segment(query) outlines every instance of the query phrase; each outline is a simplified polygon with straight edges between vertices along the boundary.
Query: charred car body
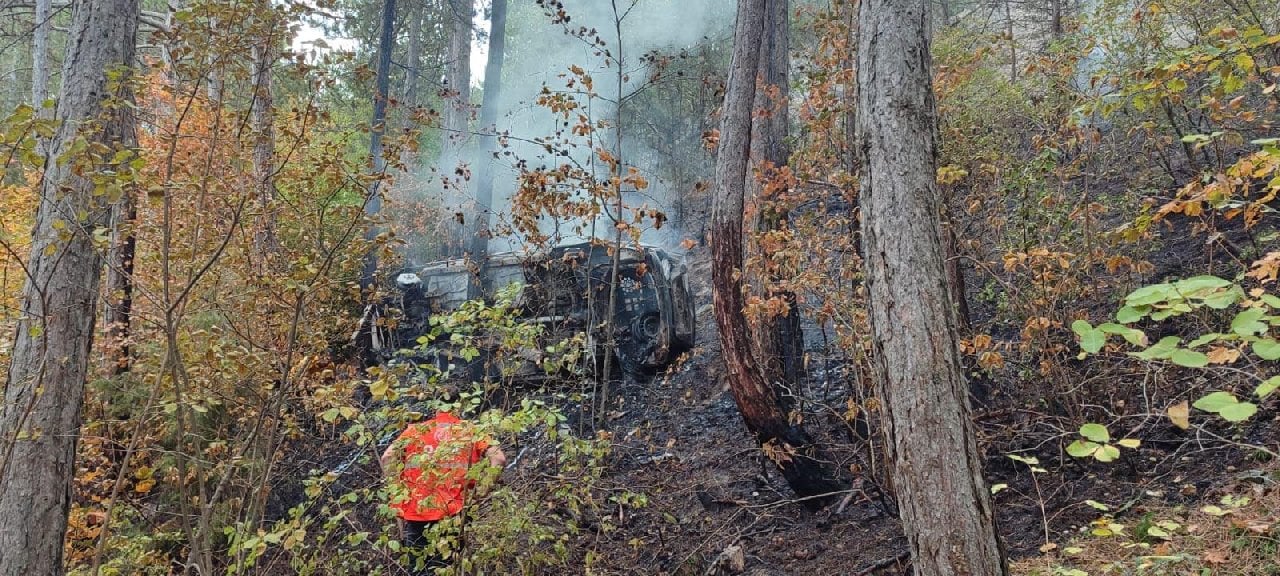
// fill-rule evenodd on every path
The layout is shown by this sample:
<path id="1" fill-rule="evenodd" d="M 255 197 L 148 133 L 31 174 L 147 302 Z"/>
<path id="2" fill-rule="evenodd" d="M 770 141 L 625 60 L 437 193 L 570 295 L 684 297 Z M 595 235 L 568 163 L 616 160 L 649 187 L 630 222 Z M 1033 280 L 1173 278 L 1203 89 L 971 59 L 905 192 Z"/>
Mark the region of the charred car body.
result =
<path id="1" fill-rule="evenodd" d="M 386 363 L 406 354 L 442 365 L 456 358 L 440 349 L 416 350 L 418 339 L 431 331 L 431 316 L 455 311 L 478 290 L 487 300 L 504 288 L 516 285 L 515 307 L 521 322 L 542 325 L 543 347 L 519 352 L 524 361 L 515 377 L 536 379 L 547 375 L 538 362 L 547 345 L 584 333 L 593 350 L 602 353 L 608 338 L 604 331 L 609 305 L 614 253 L 606 246 L 585 243 L 559 246 L 531 256 L 508 252 L 492 254 L 478 273 L 479 287 L 471 285 L 477 271 L 464 259 L 434 262 L 420 268 L 403 270 L 396 276 L 394 296 L 367 308 L 354 338 L 367 366 Z M 619 252 L 616 307 L 613 320 L 616 361 L 626 373 L 641 374 L 661 369 L 694 345 L 695 313 L 684 260 L 654 246 L 623 247 Z M 477 379 L 490 375 L 485 354 L 468 366 L 470 376 Z"/>

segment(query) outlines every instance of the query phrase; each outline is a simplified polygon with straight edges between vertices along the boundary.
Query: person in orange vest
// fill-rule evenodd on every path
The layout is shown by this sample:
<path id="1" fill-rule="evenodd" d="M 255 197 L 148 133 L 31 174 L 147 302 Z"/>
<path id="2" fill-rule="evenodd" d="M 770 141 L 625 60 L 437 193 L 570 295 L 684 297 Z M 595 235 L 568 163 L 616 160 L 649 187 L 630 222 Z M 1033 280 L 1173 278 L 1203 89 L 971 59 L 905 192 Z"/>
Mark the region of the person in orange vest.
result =
<path id="1" fill-rule="evenodd" d="M 380 460 L 385 475 L 392 477 L 390 506 L 396 513 L 401 524 L 403 544 L 422 557 L 424 566 L 417 574 L 434 574 L 434 569 L 447 565 L 436 551 L 424 549 L 429 543 L 427 537 L 434 524 L 458 515 L 464 510 L 468 494 L 475 486 L 474 474 L 469 479 L 468 472 L 472 466 L 485 461 L 499 471 L 506 465 L 506 456 L 499 447 L 477 433 L 474 426 L 447 412 L 440 412 L 432 418 L 409 425 L 383 453 Z"/>

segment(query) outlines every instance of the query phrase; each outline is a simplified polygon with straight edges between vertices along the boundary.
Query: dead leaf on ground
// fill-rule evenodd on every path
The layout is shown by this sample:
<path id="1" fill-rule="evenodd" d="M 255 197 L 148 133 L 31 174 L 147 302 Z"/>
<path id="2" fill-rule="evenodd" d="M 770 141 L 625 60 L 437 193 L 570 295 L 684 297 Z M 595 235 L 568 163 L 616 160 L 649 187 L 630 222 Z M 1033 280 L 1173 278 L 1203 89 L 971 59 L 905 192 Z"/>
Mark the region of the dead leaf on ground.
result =
<path id="1" fill-rule="evenodd" d="M 1185 430 L 1190 427 L 1189 416 L 1189 402 L 1185 400 L 1179 403 L 1169 406 L 1167 410 L 1168 416 L 1173 424 L 1179 428 Z"/>
<path id="2" fill-rule="evenodd" d="M 1228 559 L 1228 551 L 1220 549 L 1216 549 L 1205 552 L 1202 558 L 1203 561 L 1209 564 L 1217 565 L 1226 563 Z"/>

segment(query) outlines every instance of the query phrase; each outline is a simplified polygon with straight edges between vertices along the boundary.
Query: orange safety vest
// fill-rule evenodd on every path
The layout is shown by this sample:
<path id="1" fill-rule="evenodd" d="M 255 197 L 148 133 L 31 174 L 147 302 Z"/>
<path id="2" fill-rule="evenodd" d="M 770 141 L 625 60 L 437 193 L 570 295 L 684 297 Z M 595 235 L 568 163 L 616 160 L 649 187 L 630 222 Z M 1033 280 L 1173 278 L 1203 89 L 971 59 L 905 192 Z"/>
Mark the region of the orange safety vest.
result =
<path id="1" fill-rule="evenodd" d="M 464 492 L 475 484 L 466 476 L 469 467 L 482 459 L 489 445 L 482 439 L 475 439 L 472 427 L 451 414 L 442 412 L 432 419 L 409 426 L 395 441 L 401 448 L 404 467 L 399 477 L 405 491 L 393 498 L 390 506 L 406 521 L 437 521 L 460 513 L 464 505 Z"/>

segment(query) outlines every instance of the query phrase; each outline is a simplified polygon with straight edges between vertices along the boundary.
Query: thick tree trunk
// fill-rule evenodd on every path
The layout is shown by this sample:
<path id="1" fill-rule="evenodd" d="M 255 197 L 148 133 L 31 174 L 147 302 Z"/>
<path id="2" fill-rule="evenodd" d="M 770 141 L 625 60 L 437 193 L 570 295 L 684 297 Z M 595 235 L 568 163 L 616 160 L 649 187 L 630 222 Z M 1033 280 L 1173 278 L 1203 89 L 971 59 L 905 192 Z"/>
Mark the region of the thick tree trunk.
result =
<path id="1" fill-rule="evenodd" d="M 61 574 L 63 549 L 90 348 L 92 343 L 102 261 L 94 242 L 95 229 L 109 224 L 109 209 L 91 181 L 70 162 L 54 161 L 70 151 L 80 135 L 109 149 L 102 157 L 110 160 L 135 131 L 132 105 L 103 106 L 108 99 L 132 99 L 128 85 L 107 79 L 133 63 L 139 12 L 139 0 L 97 0 L 76 3 L 56 118 L 63 122 L 51 142 L 34 229 L 28 279 L 23 288 L 22 321 L 17 331 L 3 405 L 0 409 L 0 576 L 15 576 Z"/>
<path id="2" fill-rule="evenodd" d="M 482 270 L 486 266 L 492 213 L 494 178 L 494 155 L 498 154 L 496 132 L 497 115 L 501 97 L 504 60 L 507 0 L 493 0 L 491 10 L 491 23 L 484 83 L 484 89 L 480 115 L 481 149 L 485 155 L 481 163 L 477 166 L 478 172 L 476 195 L 476 213 L 473 218 L 474 231 L 470 238 L 470 256 Z M 473 290 L 479 295 L 479 283 L 473 283 Z"/>
<path id="3" fill-rule="evenodd" d="M 255 84 L 251 110 L 254 135 L 253 170 L 256 184 L 256 197 L 259 211 L 254 228 L 255 251 L 261 263 L 260 272 L 267 273 L 269 259 L 280 250 L 277 227 L 274 179 L 275 168 L 274 147 L 274 107 L 272 87 L 272 67 L 275 61 L 276 31 L 274 11 L 269 0 L 257 0 L 257 15 L 262 21 L 259 32 L 263 36 L 253 49 L 252 76 Z"/>
<path id="4" fill-rule="evenodd" d="M 753 175 L 747 182 L 747 194 L 757 206 L 755 227 L 757 232 L 764 234 L 786 225 L 786 214 L 767 205 L 775 198 L 766 197 L 766 181 L 774 176 L 774 171 L 788 164 L 790 152 L 786 142 L 788 131 L 789 53 L 788 0 L 776 0 L 768 4 L 762 50 L 757 73 L 759 85 L 755 92 L 749 173 Z M 767 270 L 750 278 L 753 291 L 763 298 L 775 298 L 787 302 L 788 314 L 763 318 L 757 330 L 753 331 L 753 352 L 763 368 L 767 380 L 793 388 L 802 370 L 803 336 L 794 294 L 774 289 L 778 279 Z M 791 405 L 787 394 L 785 405 Z"/>
<path id="5" fill-rule="evenodd" d="M 49 96 L 50 68 L 49 69 L 50 51 L 49 41 L 52 28 L 52 0 L 35 0 L 34 7 L 34 23 L 32 53 L 32 105 L 40 109 L 41 105 Z"/>
<path id="6" fill-rule="evenodd" d="M 748 429 L 754 434 L 797 494 L 803 497 L 830 493 L 839 489 L 839 484 L 827 472 L 817 458 L 817 449 L 801 429 L 789 422 L 777 392 L 764 375 L 763 368 L 754 357 L 746 320 L 742 313 L 745 301 L 740 273 L 743 261 L 744 190 L 750 176 L 749 169 L 753 106 L 757 73 L 765 26 L 767 0 L 742 0 L 738 6 L 733 57 L 722 114 L 721 137 L 716 164 L 716 188 L 713 200 L 711 222 L 712 277 L 715 315 L 730 387 Z M 806 502 L 817 506 L 821 499 L 812 499 Z"/>
<path id="7" fill-rule="evenodd" d="M 383 0 L 383 6 L 375 89 L 371 127 L 370 153 L 374 175 L 381 176 L 385 172 L 386 164 L 383 154 L 383 145 L 382 141 L 385 130 L 387 101 L 389 96 L 391 53 L 394 46 L 394 40 L 396 13 L 396 0 Z M 364 260 L 361 277 L 361 290 L 367 292 L 373 289 L 378 262 L 378 252 L 380 247 L 375 244 L 370 246 Z M 365 204 L 365 215 L 372 219 L 377 217 L 381 211 L 380 179 L 374 179 L 370 185 L 369 196 Z M 372 222 L 365 236 L 365 240 L 374 241 L 381 231 Z"/>
<path id="8" fill-rule="evenodd" d="M 957 344 L 958 320 L 946 274 L 940 194 L 936 181 L 937 155 L 936 108 L 931 83 L 928 0 L 861 0 L 859 18 L 858 67 L 858 133 L 862 167 L 860 196 L 863 213 L 864 251 L 877 382 L 892 473 L 917 575 L 1004 575 L 1007 571 L 981 466 Z"/>
<path id="9" fill-rule="evenodd" d="M 446 72 L 444 126 L 441 157 L 447 162 L 456 163 L 462 161 L 461 152 L 465 146 L 470 115 L 470 62 L 474 0 L 449 0 L 449 13 L 448 20 L 450 33 L 447 53 Z M 453 165 L 441 167 L 452 173 Z"/>

